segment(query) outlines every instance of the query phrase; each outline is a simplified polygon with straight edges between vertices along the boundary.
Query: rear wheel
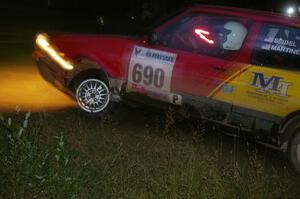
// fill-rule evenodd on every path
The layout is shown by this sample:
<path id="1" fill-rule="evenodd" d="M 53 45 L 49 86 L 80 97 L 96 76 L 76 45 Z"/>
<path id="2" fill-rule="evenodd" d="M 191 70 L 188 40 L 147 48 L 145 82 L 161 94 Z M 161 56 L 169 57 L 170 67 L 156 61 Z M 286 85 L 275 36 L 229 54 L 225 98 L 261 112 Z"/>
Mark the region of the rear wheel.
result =
<path id="1" fill-rule="evenodd" d="M 112 104 L 110 96 L 110 91 L 109 86 L 105 82 L 98 78 L 85 78 L 78 82 L 75 87 L 75 91 L 77 103 L 83 112 L 84 112 L 92 116 L 102 116 L 108 112 L 111 108 Z"/>
<path id="2" fill-rule="evenodd" d="M 299 172 L 300 172 L 300 129 L 295 129 L 296 132 L 292 139 L 290 141 L 288 152 L 289 157 L 290 161 L 295 169 Z"/>

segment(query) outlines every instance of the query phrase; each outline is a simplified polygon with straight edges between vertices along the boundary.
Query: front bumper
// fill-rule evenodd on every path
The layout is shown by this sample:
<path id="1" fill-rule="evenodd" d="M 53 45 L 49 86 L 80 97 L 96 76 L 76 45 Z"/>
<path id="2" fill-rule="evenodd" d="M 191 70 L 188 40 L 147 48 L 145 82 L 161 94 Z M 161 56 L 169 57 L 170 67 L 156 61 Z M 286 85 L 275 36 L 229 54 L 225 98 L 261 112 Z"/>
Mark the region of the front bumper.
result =
<path id="1" fill-rule="evenodd" d="M 40 74 L 43 78 L 45 80 L 60 90 L 72 96 L 73 97 L 74 95 L 72 91 L 67 87 L 67 83 L 71 75 L 69 71 L 66 71 L 62 68 L 56 63 L 50 59 L 47 55 L 40 51 L 35 51 L 32 56 L 33 56 L 34 61 L 35 61 Z"/>

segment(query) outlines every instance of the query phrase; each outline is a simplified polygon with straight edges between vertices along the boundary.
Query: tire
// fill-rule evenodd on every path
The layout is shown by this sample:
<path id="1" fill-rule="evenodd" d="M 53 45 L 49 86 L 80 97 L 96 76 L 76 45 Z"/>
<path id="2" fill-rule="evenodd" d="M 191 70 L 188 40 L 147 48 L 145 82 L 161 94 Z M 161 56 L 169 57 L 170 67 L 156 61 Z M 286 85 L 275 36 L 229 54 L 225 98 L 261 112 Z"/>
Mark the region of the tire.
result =
<path id="1" fill-rule="evenodd" d="M 75 85 L 74 91 L 75 93 L 77 103 L 80 108 L 82 112 L 90 116 L 97 117 L 101 117 L 107 115 L 112 109 L 114 103 L 112 102 L 111 101 L 111 93 L 109 87 L 109 85 L 104 81 L 99 78 L 95 77 L 89 77 L 85 78 L 81 78 Z"/>
<path id="2" fill-rule="evenodd" d="M 295 129 L 296 133 L 295 134 L 290 141 L 289 145 L 288 152 L 289 159 L 293 167 L 300 173 L 300 129 Z"/>

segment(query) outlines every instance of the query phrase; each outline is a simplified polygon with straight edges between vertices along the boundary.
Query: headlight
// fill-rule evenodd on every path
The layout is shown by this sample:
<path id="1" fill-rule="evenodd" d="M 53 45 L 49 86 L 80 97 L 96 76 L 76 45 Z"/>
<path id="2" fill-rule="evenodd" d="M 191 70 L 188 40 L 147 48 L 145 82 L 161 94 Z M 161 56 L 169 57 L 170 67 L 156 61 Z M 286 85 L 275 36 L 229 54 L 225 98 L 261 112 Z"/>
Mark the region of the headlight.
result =
<path id="1" fill-rule="evenodd" d="M 74 67 L 71 63 L 71 62 L 64 58 L 63 54 L 57 51 L 54 46 L 51 45 L 49 40 L 46 34 L 39 34 L 36 38 L 36 44 L 46 53 L 55 61 L 63 68 L 67 70 L 73 70 L 74 68 Z"/>

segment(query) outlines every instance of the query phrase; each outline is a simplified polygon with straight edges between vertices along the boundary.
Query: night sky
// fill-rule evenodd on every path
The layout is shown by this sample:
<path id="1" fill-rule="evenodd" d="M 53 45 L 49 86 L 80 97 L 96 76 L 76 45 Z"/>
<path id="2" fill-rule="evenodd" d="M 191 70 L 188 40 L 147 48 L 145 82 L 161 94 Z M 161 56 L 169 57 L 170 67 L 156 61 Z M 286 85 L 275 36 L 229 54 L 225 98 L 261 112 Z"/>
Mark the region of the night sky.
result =
<path id="1" fill-rule="evenodd" d="M 297 1 L 293 0 L 289 1 L 281 0 L 159 0 L 161 1 L 139 0 L 108 1 L 102 0 L 1 0 L 0 6 L 2 15 L 21 16 L 25 17 L 36 16 L 42 11 L 46 11 L 53 14 L 77 15 L 81 15 L 84 17 L 88 17 L 97 14 L 112 15 L 135 14 L 143 9 L 147 9 L 156 15 L 165 12 L 167 12 L 178 9 L 186 5 L 194 3 L 214 4 L 238 7 L 244 7 L 253 9 L 268 10 L 279 11 L 281 4 L 286 4 L 289 2 L 293 3 Z"/>
<path id="2" fill-rule="evenodd" d="M 211 0 L 151 0 L 126 0 L 120 1 L 90 0 L 1 0 L 0 5 L 0 25 L 5 26 L 14 25 L 37 24 L 48 24 L 58 29 L 58 23 L 61 26 L 74 26 L 80 27 L 86 26 L 93 27 L 100 15 L 104 17 L 106 24 L 113 25 L 118 28 L 118 24 L 134 24 L 134 27 L 127 27 L 127 29 L 138 29 L 142 26 L 150 24 L 172 12 L 189 5 L 197 3 L 215 5 L 221 5 L 254 9 L 261 10 L 266 10 L 274 12 L 281 12 L 286 5 L 297 4 L 296 0 Z M 120 32 L 118 30 L 111 28 L 111 32 Z"/>

